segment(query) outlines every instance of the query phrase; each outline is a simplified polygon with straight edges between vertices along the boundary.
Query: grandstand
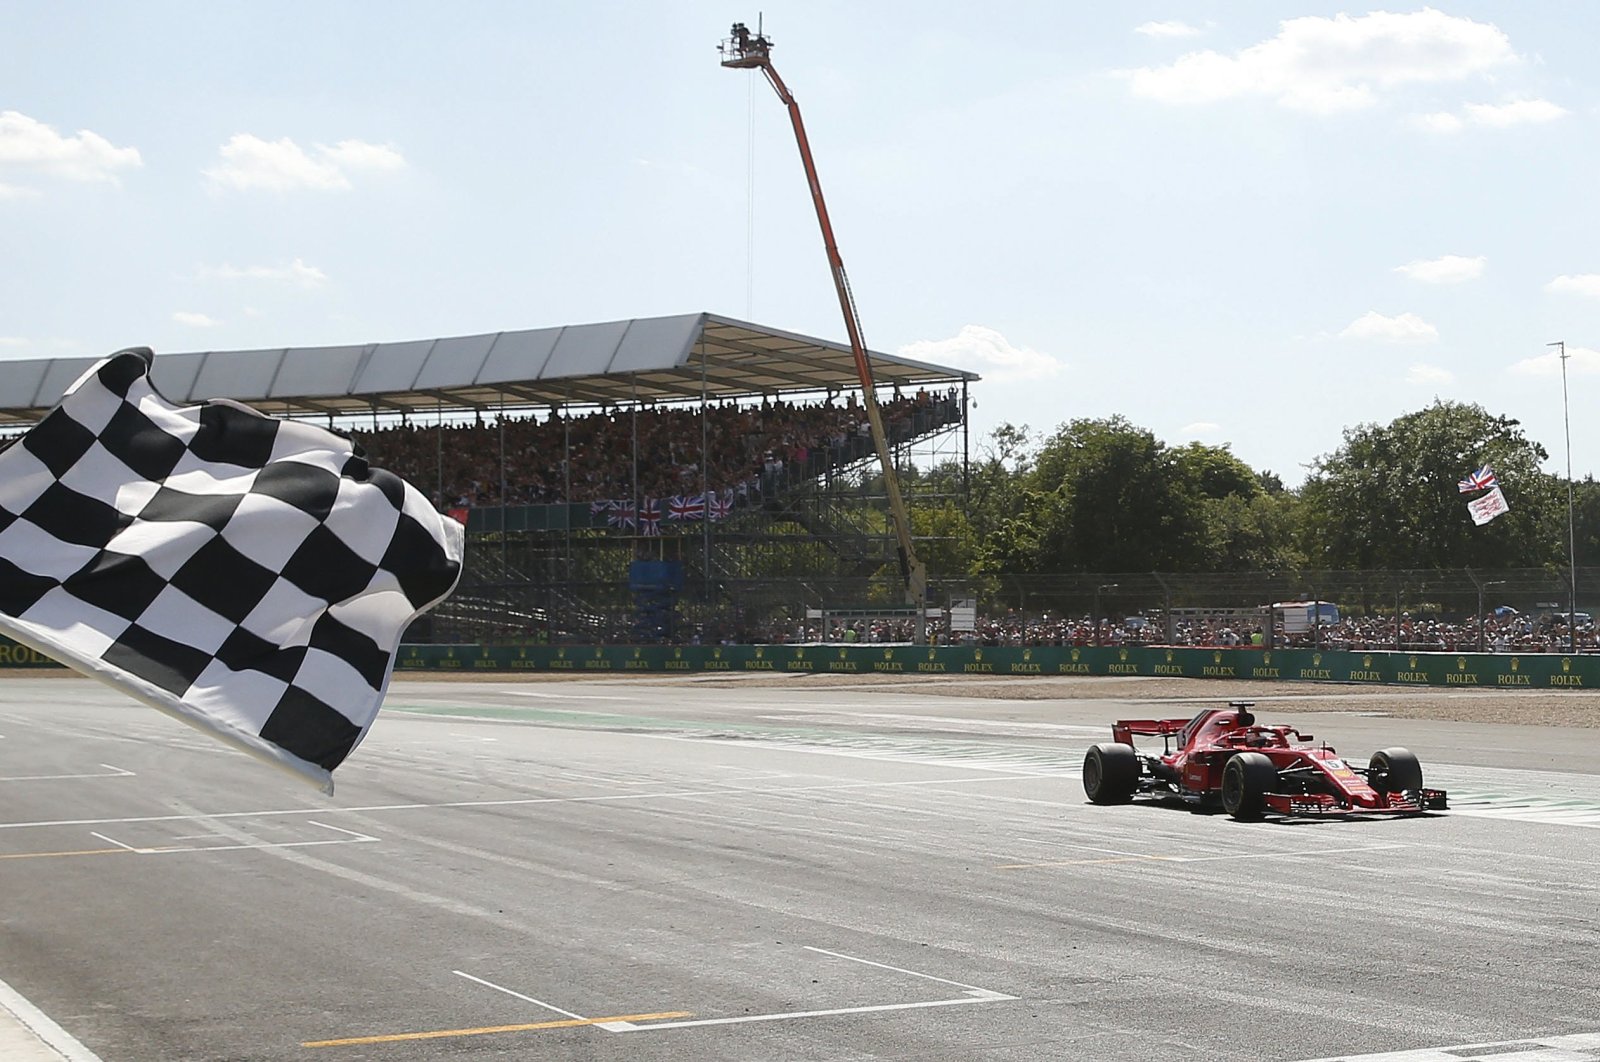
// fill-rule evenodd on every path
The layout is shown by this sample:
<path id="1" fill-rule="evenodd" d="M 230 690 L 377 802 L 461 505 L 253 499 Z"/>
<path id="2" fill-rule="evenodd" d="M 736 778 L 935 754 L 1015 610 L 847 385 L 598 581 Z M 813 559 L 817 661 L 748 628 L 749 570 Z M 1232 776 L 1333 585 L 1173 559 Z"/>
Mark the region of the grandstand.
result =
<path id="1" fill-rule="evenodd" d="M 467 525 L 468 561 L 459 592 L 412 631 L 415 638 L 440 641 L 569 641 L 744 640 L 766 632 L 774 616 L 860 598 L 864 585 L 895 601 L 899 582 L 874 451 L 865 427 L 854 361 L 849 346 L 706 313 L 400 342 L 158 355 L 151 379 L 174 402 L 230 398 L 275 415 L 314 419 L 355 435 L 376 465 L 398 471 Z M 967 462 L 970 373 L 874 352 L 870 357 L 897 465 Z M 44 415 L 93 357 L 12 361 L 0 381 L 0 426 L 26 427 Z"/>

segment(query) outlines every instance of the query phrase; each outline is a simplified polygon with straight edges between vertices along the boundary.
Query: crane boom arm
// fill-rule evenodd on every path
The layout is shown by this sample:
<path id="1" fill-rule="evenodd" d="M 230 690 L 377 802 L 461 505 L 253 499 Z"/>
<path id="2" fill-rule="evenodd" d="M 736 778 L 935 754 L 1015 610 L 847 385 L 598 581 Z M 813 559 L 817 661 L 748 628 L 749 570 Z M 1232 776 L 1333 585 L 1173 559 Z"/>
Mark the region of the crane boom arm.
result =
<path id="1" fill-rule="evenodd" d="M 732 38 L 723 46 L 724 67 L 760 69 L 788 111 L 820 227 L 831 272 L 863 394 L 863 401 L 884 481 L 907 600 L 918 609 L 917 628 L 920 633 L 927 586 L 927 571 L 914 549 L 907 510 L 900 488 L 876 393 L 872 368 L 862 334 L 859 316 L 833 230 L 798 103 L 770 61 L 770 40 L 759 33 L 752 35 L 742 23 L 733 25 Z"/>

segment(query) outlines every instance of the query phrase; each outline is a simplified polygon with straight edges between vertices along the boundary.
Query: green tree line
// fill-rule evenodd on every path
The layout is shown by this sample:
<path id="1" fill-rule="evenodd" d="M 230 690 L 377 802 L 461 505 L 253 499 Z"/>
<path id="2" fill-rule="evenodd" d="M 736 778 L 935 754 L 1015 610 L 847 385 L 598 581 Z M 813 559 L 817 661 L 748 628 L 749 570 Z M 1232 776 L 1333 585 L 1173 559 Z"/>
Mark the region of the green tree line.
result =
<path id="1" fill-rule="evenodd" d="M 935 576 L 970 574 L 1164 571 L 1215 572 L 1304 568 L 1349 569 L 1502 568 L 1565 567 L 1568 558 L 1567 481 L 1540 470 L 1549 453 L 1523 433 L 1518 422 L 1471 404 L 1437 401 L 1384 425 L 1364 424 L 1347 429 L 1338 448 L 1314 461 L 1302 486 L 1287 490 L 1277 474 L 1254 470 L 1223 447 L 1193 442 L 1173 447 L 1121 416 L 1071 420 L 1043 438 L 1010 423 L 993 431 L 965 472 L 958 461 L 908 473 L 939 501 L 915 505 L 910 516 L 923 558 Z M 1493 466 L 1511 510 L 1483 527 L 1473 525 L 1457 483 L 1484 463 Z M 1591 476 L 1573 484 L 1577 564 L 1600 565 L 1600 487 Z"/>

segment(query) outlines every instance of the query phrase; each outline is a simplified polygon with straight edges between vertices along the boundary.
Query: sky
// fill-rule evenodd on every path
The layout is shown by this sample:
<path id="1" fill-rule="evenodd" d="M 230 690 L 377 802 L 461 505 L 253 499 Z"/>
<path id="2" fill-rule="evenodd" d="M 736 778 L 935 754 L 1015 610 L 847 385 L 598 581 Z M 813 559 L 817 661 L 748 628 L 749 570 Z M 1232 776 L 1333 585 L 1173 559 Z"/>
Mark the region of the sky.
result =
<path id="1" fill-rule="evenodd" d="M 3 6 L 9 54 L 0 81 L 0 359 L 103 354 L 133 344 L 170 352 L 392 341 L 704 311 L 841 341 L 845 334 L 784 107 L 758 73 L 720 68 L 716 47 L 734 21 L 763 22 L 776 68 L 799 101 L 869 347 L 976 371 L 974 431 L 1012 422 L 1045 433 L 1074 418 L 1121 415 L 1168 443 L 1217 444 L 1293 486 L 1357 424 L 1386 423 L 1440 398 L 1513 418 L 1550 453 L 1548 472 L 1573 474 L 1600 474 L 1600 236 L 1595 195 L 1600 161 L 1600 5 L 1546 2 L 1369 7 L 1273 2 L 858 3 L 768 0 L 755 10 L 704 3 L 148 2 L 135 6 L 14 0 Z"/>

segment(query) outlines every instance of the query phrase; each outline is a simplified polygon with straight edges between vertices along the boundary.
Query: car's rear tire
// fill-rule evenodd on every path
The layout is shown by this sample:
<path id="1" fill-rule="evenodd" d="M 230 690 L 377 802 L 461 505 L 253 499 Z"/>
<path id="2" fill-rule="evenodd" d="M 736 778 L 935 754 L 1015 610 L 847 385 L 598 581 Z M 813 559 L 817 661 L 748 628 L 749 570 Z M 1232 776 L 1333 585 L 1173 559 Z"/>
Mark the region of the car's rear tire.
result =
<path id="1" fill-rule="evenodd" d="M 1236 820 L 1259 819 L 1265 809 L 1265 796 L 1277 783 L 1277 769 L 1265 754 L 1254 752 L 1241 752 L 1230 758 L 1224 766 L 1221 791 L 1223 809 Z"/>
<path id="2" fill-rule="evenodd" d="M 1120 743 L 1105 743 L 1091 746 L 1087 753 L 1083 768 L 1083 784 L 1086 795 L 1092 803 L 1103 805 L 1128 803 L 1136 792 L 1141 772 L 1138 754 L 1131 745 Z"/>
<path id="3" fill-rule="evenodd" d="M 1369 763 L 1368 782 L 1373 789 L 1382 792 L 1411 791 L 1423 789 L 1423 772 L 1417 757 L 1406 749 L 1397 747 L 1381 750 L 1373 754 Z"/>

